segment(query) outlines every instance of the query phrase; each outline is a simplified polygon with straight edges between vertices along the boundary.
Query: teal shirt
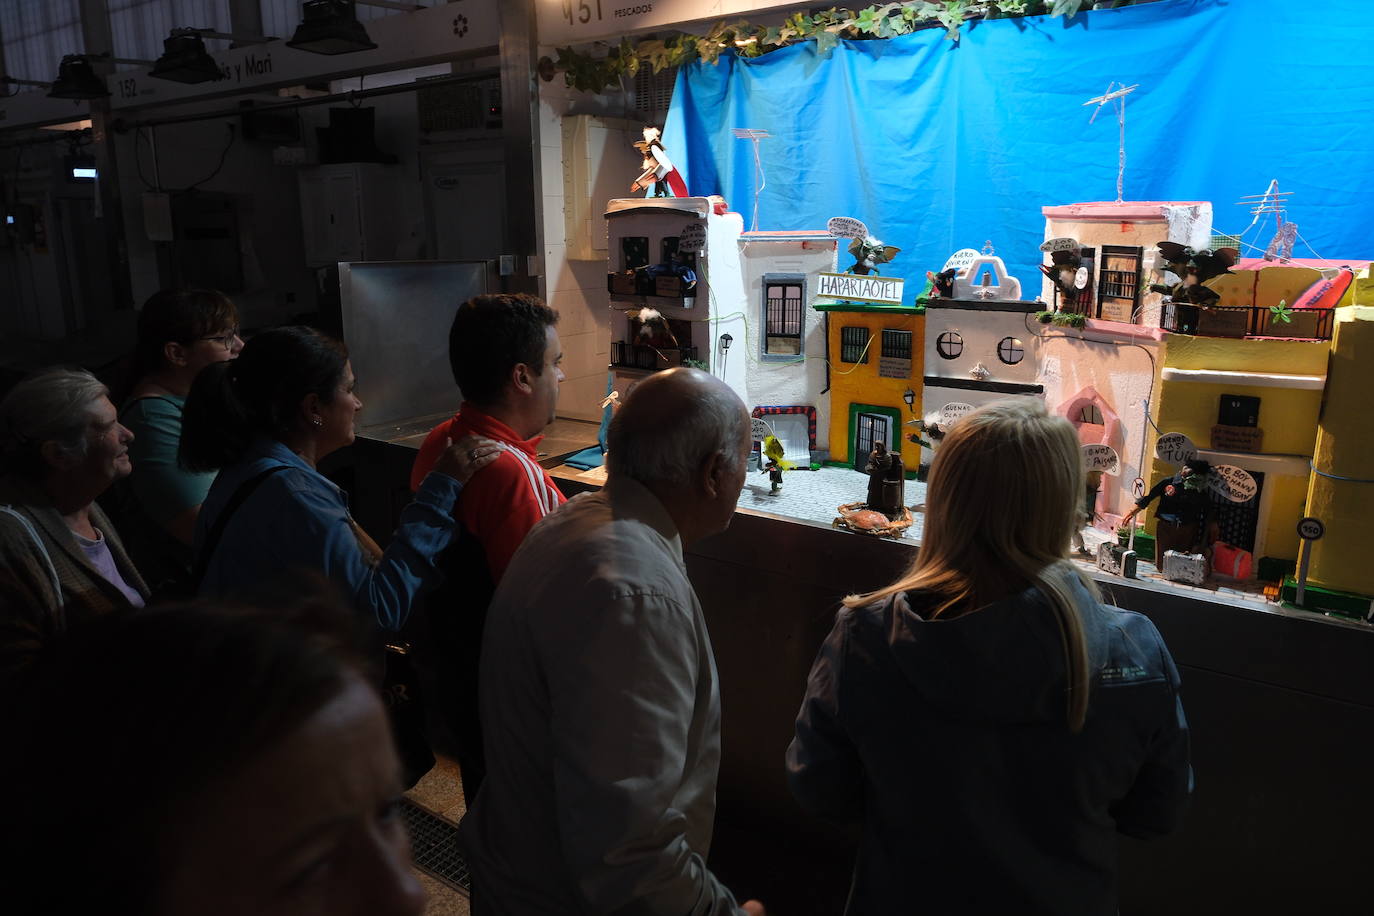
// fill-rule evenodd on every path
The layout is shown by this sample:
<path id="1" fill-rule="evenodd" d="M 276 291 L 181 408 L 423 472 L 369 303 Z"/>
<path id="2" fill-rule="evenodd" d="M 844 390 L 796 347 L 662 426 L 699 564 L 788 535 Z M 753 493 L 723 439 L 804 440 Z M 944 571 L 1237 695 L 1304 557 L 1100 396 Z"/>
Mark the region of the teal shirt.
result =
<path id="1" fill-rule="evenodd" d="M 120 416 L 120 422 L 135 434 L 129 453 L 133 467 L 129 485 L 141 511 L 154 522 L 164 526 L 179 515 L 203 502 L 215 477 L 214 473 L 196 473 L 183 470 L 178 464 L 177 458 L 181 434 L 184 398 L 171 396 L 151 396 L 128 402 Z"/>

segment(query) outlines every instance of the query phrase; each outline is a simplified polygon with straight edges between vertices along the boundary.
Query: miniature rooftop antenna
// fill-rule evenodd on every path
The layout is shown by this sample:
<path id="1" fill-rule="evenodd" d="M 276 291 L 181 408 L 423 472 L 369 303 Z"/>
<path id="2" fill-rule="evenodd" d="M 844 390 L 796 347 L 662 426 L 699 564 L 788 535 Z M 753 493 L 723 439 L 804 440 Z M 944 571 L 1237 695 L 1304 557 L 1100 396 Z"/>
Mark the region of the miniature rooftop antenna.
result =
<path id="1" fill-rule="evenodd" d="M 738 139 L 747 139 L 752 141 L 755 165 L 755 186 L 752 231 L 758 231 L 758 207 L 760 194 L 766 184 L 760 156 L 760 140 L 772 136 L 767 130 L 748 128 L 733 128 L 733 134 Z"/>
<path id="2" fill-rule="evenodd" d="M 1125 97 L 1137 89 L 1139 84 L 1128 86 L 1112 80 L 1103 94 L 1084 102 L 1083 106 L 1097 104 L 1089 123 L 1093 122 L 1103 106 L 1115 100 L 1119 124 L 1119 152 L 1116 203 L 1123 203 L 1124 166 L 1126 162 L 1125 141 Z"/>
<path id="3" fill-rule="evenodd" d="M 1254 219 L 1238 236 L 1246 246 L 1258 250 L 1257 246 L 1243 242 L 1244 236 L 1267 216 L 1273 214 L 1276 221 L 1276 234 L 1264 254 L 1264 260 L 1291 260 L 1293 242 L 1298 238 L 1297 225 L 1286 220 L 1286 204 L 1293 191 L 1279 191 L 1278 180 L 1273 179 L 1263 194 L 1243 196 L 1236 204 L 1249 207 Z"/>

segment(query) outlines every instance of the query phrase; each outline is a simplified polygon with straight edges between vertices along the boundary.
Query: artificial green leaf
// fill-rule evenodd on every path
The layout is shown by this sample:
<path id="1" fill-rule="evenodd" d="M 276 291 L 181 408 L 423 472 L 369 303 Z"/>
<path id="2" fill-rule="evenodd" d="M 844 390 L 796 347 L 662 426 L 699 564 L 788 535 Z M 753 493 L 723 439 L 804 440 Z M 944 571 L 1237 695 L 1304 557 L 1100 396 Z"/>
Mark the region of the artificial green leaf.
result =
<path id="1" fill-rule="evenodd" d="M 828 30 L 818 31 L 815 36 L 817 43 L 817 52 L 823 55 L 826 54 L 838 44 L 839 39 L 837 34 Z"/>

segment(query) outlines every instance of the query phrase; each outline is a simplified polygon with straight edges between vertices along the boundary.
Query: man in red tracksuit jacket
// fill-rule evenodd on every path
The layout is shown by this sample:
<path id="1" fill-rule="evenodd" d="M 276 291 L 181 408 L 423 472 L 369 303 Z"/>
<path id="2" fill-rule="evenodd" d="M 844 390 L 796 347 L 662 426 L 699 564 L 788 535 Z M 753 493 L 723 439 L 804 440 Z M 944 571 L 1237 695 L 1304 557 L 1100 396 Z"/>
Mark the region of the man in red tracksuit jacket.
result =
<path id="1" fill-rule="evenodd" d="M 459 306 L 450 331 L 449 354 L 453 374 L 463 398 L 458 414 L 431 430 L 421 448 L 412 472 L 411 487 L 416 489 L 449 442 L 473 433 L 501 444 L 503 450 L 496 460 L 476 473 L 460 495 L 454 511 L 462 532 L 440 560 L 447 580 L 426 602 L 437 662 L 440 713 L 452 730 L 466 799 L 470 804 L 485 773 L 477 699 L 478 667 L 486 610 L 496 586 L 530 528 L 566 500 L 536 457 L 542 430 L 553 420 L 561 380 L 561 346 L 556 330 L 558 313 L 535 297 L 523 294 L 478 295 Z"/>

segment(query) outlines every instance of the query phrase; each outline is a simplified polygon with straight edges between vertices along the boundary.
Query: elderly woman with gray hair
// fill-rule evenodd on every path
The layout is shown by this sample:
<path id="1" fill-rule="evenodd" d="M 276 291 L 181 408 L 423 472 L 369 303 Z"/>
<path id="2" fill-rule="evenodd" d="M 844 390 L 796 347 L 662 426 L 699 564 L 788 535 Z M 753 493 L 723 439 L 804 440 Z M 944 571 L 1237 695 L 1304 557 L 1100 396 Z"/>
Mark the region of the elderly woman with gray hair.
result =
<path id="1" fill-rule="evenodd" d="M 0 403 L 0 670 L 11 671 L 54 635 L 90 617 L 118 609 L 145 604 L 148 588 L 128 557 L 118 536 L 95 501 L 113 482 L 132 471 L 127 449 L 134 436 L 119 423 L 105 386 L 85 370 L 54 368 L 40 371 L 17 384 Z"/>

